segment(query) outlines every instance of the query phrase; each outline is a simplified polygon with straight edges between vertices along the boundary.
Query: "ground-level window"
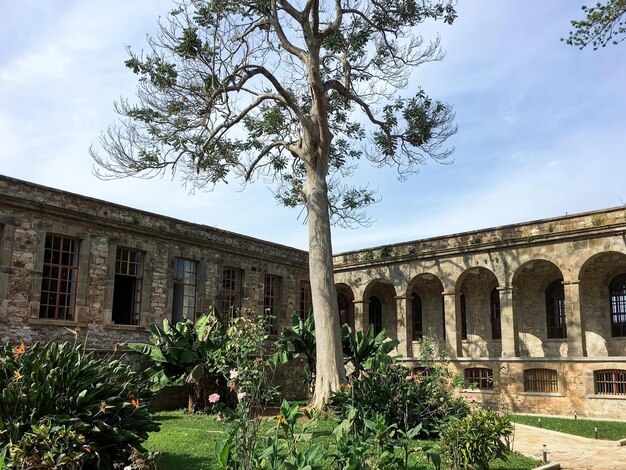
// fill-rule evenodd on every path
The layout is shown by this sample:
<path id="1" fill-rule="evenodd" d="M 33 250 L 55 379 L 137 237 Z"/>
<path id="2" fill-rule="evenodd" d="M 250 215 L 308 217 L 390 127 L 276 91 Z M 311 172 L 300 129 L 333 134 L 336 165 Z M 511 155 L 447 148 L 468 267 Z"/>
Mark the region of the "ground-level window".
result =
<path id="1" fill-rule="evenodd" d="M 626 273 L 623 273 L 614 277 L 609 284 L 609 288 L 611 308 L 611 335 L 614 337 L 622 337 L 626 336 Z"/>
<path id="2" fill-rule="evenodd" d="M 304 320 L 312 313 L 312 300 L 310 282 L 302 280 L 300 281 L 299 296 L 299 314 L 301 319 Z"/>
<path id="3" fill-rule="evenodd" d="M 501 327 L 500 299 L 499 292 L 497 286 L 491 291 L 490 300 L 490 304 L 491 310 L 490 314 L 492 339 L 495 340 L 499 340 L 502 338 Z"/>
<path id="4" fill-rule="evenodd" d="M 604 370 L 600 370 L 594 371 L 594 382 L 595 394 L 608 395 L 626 395 L 626 370 L 618 369 L 606 369 Z"/>
<path id="5" fill-rule="evenodd" d="M 340 293 L 337 295 L 340 325 L 348 324 L 350 320 L 349 315 L 350 307 L 350 303 L 346 295 Z"/>
<path id="6" fill-rule="evenodd" d="M 74 320 L 76 283 L 78 266 L 78 240 L 58 235 L 46 234 L 41 290 L 39 317 L 60 320 Z"/>
<path id="7" fill-rule="evenodd" d="M 278 308 L 280 292 L 280 277 L 275 275 L 265 274 L 264 291 L 264 312 L 268 327 L 268 332 L 271 334 L 277 334 L 277 328 Z"/>
<path id="8" fill-rule="evenodd" d="M 566 313 L 564 289 L 561 278 L 550 283 L 545 291 L 547 322 L 547 339 L 559 339 L 567 337 L 566 322 Z"/>
<path id="9" fill-rule="evenodd" d="M 548 393 L 553 392 L 558 392 L 558 388 L 557 371 L 552 369 L 538 368 L 530 369 L 524 370 L 524 391 L 529 392 L 544 392 Z"/>
<path id="10" fill-rule="evenodd" d="M 411 336 L 413 341 L 418 341 L 422 340 L 423 336 L 423 325 L 422 306 L 422 302 L 420 296 L 415 293 L 411 293 L 411 308 L 412 332 Z"/>
<path id="11" fill-rule="evenodd" d="M 369 324 L 373 325 L 374 333 L 377 334 L 382 331 L 382 304 L 379 298 L 375 296 L 371 296 L 369 299 Z"/>
<path id="12" fill-rule="evenodd" d="M 494 390 L 493 375 L 493 370 L 489 368 L 475 367 L 465 369 L 465 384 L 467 388 L 473 387 L 482 390 Z"/>
<path id="13" fill-rule="evenodd" d="M 463 291 L 460 294 L 460 305 L 461 317 L 460 322 L 461 320 L 461 336 L 462 340 L 468 340 L 467 314 L 466 297 Z"/>
<path id="14" fill-rule="evenodd" d="M 242 296 L 243 270 L 231 267 L 224 267 L 223 272 L 222 285 L 223 291 L 222 308 L 222 315 L 227 318 L 238 316 L 242 305 Z"/>
<path id="15" fill-rule="evenodd" d="M 172 321 L 175 323 L 188 319 L 195 320 L 196 291 L 197 271 L 197 262 L 195 261 L 183 258 L 174 258 L 173 275 L 173 292 Z"/>
<path id="16" fill-rule="evenodd" d="M 112 320 L 113 324 L 134 325 L 139 325 L 142 297 L 143 275 L 143 267 L 144 253 L 138 250 L 124 247 L 118 247 L 116 254 Z"/>

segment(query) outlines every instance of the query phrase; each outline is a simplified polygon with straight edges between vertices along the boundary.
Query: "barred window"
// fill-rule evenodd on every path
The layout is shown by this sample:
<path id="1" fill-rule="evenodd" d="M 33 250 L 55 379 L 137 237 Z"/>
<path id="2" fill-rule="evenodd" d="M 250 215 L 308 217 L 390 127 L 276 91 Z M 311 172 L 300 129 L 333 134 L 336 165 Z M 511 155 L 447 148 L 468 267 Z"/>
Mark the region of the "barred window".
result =
<path id="1" fill-rule="evenodd" d="M 499 340 L 502 338 L 501 327 L 500 297 L 497 286 L 491 292 L 490 299 L 491 313 L 490 317 L 491 321 L 491 331 L 493 340 Z"/>
<path id="2" fill-rule="evenodd" d="M 612 337 L 622 337 L 626 336 L 626 272 L 613 278 L 609 284 L 609 288 L 611 308 L 611 333 Z"/>
<path id="3" fill-rule="evenodd" d="M 618 369 L 606 369 L 604 370 L 600 370 L 594 371 L 594 382 L 595 394 L 604 395 L 626 395 L 626 370 Z"/>
<path id="4" fill-rule="evenodd" d="M 468 338 L 467 316 L 466 297 L 463 291 L 461 291 L 460 296 L 461 323 L 461 336 L 462 340 L 467 340 Z"/>
<path id="5" fill-rule="evenodd" d="M 143 267 L 144 253 L 138 250 L 124 247 L 118 247 L 116 254 L 112 320 L 114 324 L 135 325 L 139 325 L 141 308 L 143 279 Z"/>
<path id="6" fill-rule="evenodd" d="M 493 375 L 493 370 L 488 368 L 475 367 L 465 369 L 465 383 L 466 387 L 474 387 L 481 390 L 494 390 Z"/>
<path id="7" fill-rule="evenodd" d="M 411 294 L 412 332 L 412 340 L 417 341 L 422 340 L 423 336 L 423 325 L 422 306 L 422 302 L 420 296 L 415 293 Z"/>
<path id="8" fill-rule="evenodd" d="M 524 391 L 529 392 L 544 392 L 548 393 L 553 392 L 558 392 L 557 371 L 552 369 L 537 368 L 535 369 L 530 369 L 524 370 Z"/>
<path id="9" fill-rule="evenodd" d="M 304 320 L 312 313 L 312 298 L 311 294 L 310 281 L 300 281 L 299 298 L 299 314 L 301 319 Z"/>
<path id="10" fill-rule="evenodd" d="M 375 296 L 371 296 L 369 299 L 369 324 L 373 326 L 374 334 L 377 334 L 381 332 L 383 327 L 382 324 L 382 304 L 379 298 Z"/>
<path id="11" fill-rule="evenodd" d="M 224 267 L 222 285 L 223 289 L 222 310 L 222 315 L 230 317 L 236 317 L 240 312 L 242 304 L 242 296 L 243 270 L 231 267 Z"/>
<path id="12" fill-rule="evenodd" d="M 561 278 L 550 283 L 546 289 L 545 293 L 547 321 L 547 339 L 556 339 L 567 338 L 566 321 L 566 313 L 564 289 Z"/>
<path id="13" fill-rule="evenodd" d="M 264 290 L 264 312 L 268 326 L 269 334 L 277 334 L 278 303 L 280 292 L 280 280 L 279 276 L 267 274 L 265 275 Z"/>
<path id="14" fill-rule="evenodd" d="M 45 241 L 44 261 L 43 268 L 41 289 L 39 317 L 58 320 L 74 320 L 74 315 L 76 284 L 78 265 L 78 240 L 58 235 L 47 234 Z"/>
<path id="15" fill-rule="evenodd" d="M 173 289 L 172 321 L 175 323 L 188 319 L 195 320 L 197 266 L 197 262 L 192 260 L 181 258 L 174 258 L 173 275 L 173 280 L 174 284 Z"/>

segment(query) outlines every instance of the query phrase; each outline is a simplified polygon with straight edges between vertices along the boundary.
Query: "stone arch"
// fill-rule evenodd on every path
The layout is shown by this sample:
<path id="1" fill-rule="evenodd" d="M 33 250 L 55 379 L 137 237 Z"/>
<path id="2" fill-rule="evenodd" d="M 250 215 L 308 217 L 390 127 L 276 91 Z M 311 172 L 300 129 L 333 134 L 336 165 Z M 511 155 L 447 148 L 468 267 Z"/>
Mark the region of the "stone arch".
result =
<path id="1" fill-rule="evenodd" d="M 396 290 L 392 283 L 386 279 L 376 279 L 369 282 L 364 290 L 363 297 L 364 302 L 369 303 L 367 310 L 368 310 L 367 318 L 364 318 L 364 324 L 365 330 L 374 319 L 370 314 L 371 306 L 371 302 L 374 298 L 379 300 L 381 305 L 381 320 L 382 326 L 386 331 L 387 336 L 397 339 L 397 311 Z"/>
<path id="2" fill-rule="evenodd" d="M 407 291 L 408 305 L 410 306 L 408 326 L 409 328 L 409 338 L 414 342 L 424 339 L 436 344 L 443 341 L 445 328 L 443 294 L 444 287 L 442 282 L 438 276 L 429 272 L 418 274 L 411 279 L 408 285 Z M 421 338 L 417 335 L 415 330 L 419 325 L 416 317 L 418 302 L 421 307 Z M 413 344 L 414 356 L 417 352 L 417 344 Z"/>
<path id="3" fill-rule="evenodd" d="M 467 330 L 467 334 L 462 343 L 463 356 L 474 357 L 499 356 L 501 351 L 501 342 L 492 338 L 492 321 L 500 322 L 500 317 L 492 318 L 491 297 L 492 291 L 501 285 L 495 273 L 486 267 L 479 266 L 467 269 L 460 274 L 455 285 L 455 291 L 457 298 L 457 311 L 462 332 Z"/>
<path id="4" fill-rule="evenodd" d="M 337 283 L 336 286 L 340 319 L 341 324 L 348 324 L 354 331 L 354 304 L 355 296 L 350 286 L 344 283 Z"/>
<path id="5" fill-rule="evenodd" d="M 548 311 L 546 307 L 546 290 L 553 282 L 564 279 L 562 270 L 554 263 L 545 259 L 534 259 L 526 262 L 517 269 L 513 276 L 513 299 L 520 344 L 520 356 L 542 357 L 547 356 L 567 356 L 567 338 L 548 339 Z"/>
<path id="6" fill-rule="evenodd" d="M 587 349 L 587 353 L 591 356 L 626 356 L 626 346 L 618 329 L 612 328 L 615 306 L 611 302 L 609 286 L 616 277 L 626 273 L 626 254 L 614 251 L 606 251 L 595 254 L 587 259 L 582 265 L 578 274 L 581 316 Z"/>

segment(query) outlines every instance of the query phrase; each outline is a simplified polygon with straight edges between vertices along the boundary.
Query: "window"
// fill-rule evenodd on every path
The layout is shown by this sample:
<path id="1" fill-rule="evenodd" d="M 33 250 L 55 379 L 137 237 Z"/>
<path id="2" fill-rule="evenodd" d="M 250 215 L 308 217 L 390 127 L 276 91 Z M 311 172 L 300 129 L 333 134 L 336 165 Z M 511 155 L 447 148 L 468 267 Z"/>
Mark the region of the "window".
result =
<path id="1" fill-rule="evenodd" d="M 613 278 L 609 284 L 609 288 L 611 308 L 611 335 L 614 337 L 622 337 L 626 336 L 626 272 Z"/>
<path id="2" fill-rule="evenodd" d="M 302 320 L 306 319 L 311 313 L 312 309 L 312 299 L 310 285 L 309 281 L 300 281 L 299 304 L 299 315 Z"/>
<path id="3" fill-rule="evenodd" d="M 276 320 L 278 317 L 278 303 L 280 292 L 280 279 L 278 276 L 266 274 L 265 276 L 264 291 L 264 312 L 268 326 L 269 334 L 277 334 Z"/>
<path id="4" fill-rule="evenodd" d="M 529 392 L 543 392 L 547 393 L 554 392 L 558 392 L 557 370 L 537 368 L 539 369 L 528 369 L 524 371 L 524 391 Z"/>
<path id="5" fill-rule="evenodd" d="M 78 265 L 78 240 L 57 235 L 46 234 L 41 290 L 39 317 L 58 320 L 74 320 L 74 313 L 76 284 Z"/>
<path id="6" fill-rule="evenodd" d="M 195 320 L 196 291 L 197 267 L 197 262 L 192 260 L 181 258 L 174 258 L 173 275 L 173 292 L 172 321 L 175 323 L 188 319 Z"/>
<path id="7" fill-rule="evenodd" d="M 594 371 L 594 382 L 595 394 L 606 395 L 626 395 L 626 370 L 614 369 L 602 370 Z"/>
<path id="8" fill-rule="evenodd" d="M 122 247 L 118 247 L 116 252 L 115 273 L 112 318 L 113 324 L 134 325 L 139 325 L 140 321 L 140 316 L 142 296 L 143 274 L 143 252 L 134 249 Z"/>
<path id="9" fill-rule="evenodd" d="M 491 326 L 492 340 L 499 340 L 502 338 L 501 327 L 500 299 L 499 292 L 497 286 L 491 291 L 490 300 L 490 305 L 491 310 L 490 312 Z"/>
<path id="10" fill-rule="evenodd" d="M 423 336 L 422 306 L 421 297 L 417 294 L 412 292 L 411 296 L 412 330 L 412 340 L 417 341 L 422 340 Z"/>
<path id="11" fill-rule="evenodd" d="M 243 271 L 240 269 L 229 267 L 224 267 L 223 274 L 223 284 L 222 315 L 232 317 L 236 317 L 241 309 L 242 303 L 242 287 Z"/>
<path id="12" fill-rule="evenodd" d="M 545 294 L 546 302 L 547 324 L 547 339 L 559 339 L 567 337 L 566 324 L 566 315 L 564 289 L 561 278 L 550 283 L 546 289 Z"/>
<path id="13" fill-rule="evenodd" d="M 339 293 L 337 297 L 340 322 L 340 325 L 348 324 L 350 319 L 349 320 L 350 303 L 347 297 L 343 293 Z"/>
<path id="14" fill-rule="evenodd" d="M 382 304 L 379 298 L 375 296 L 369 297 L 369 324 L 373 325 L 374 333 L 375 335 L 382 331 Z"/>
<path id="15" fill-rule="evenodd" d="M 488 368 L 477 367 L 475 368 L 469 368 L 465 369 L 465 383 L 467 388 L 474 387 L 481 390 L 494 390 L 493 375 L 493 370 Z"/>
<path id="16" fill-rule="evenodd" d="M 461 334 L 462 340 L 468 340 L 467 315 L 466 298 L 465 294 L 461 290 L 460 297 L 461 323 Z"/>

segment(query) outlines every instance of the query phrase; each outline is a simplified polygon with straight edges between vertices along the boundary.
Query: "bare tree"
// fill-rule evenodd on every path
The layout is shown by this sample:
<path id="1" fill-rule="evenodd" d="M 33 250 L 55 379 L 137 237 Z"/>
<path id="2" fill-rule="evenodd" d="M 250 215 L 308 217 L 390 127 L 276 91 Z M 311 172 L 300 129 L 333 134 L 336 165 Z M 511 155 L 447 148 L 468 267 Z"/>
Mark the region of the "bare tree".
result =
<path id="1" fill-rule="evenodd" d="M 178 171 L 193 185 L 207 187 L 237 176 L 244 184 L 260 176 L 271 184 L 277 198 L 287 206 L 305 205 L 308 228 L 310 280 L 317 339 L 317 376 L 312 406 L 322 407 L 344 379 L 338 308 L 333 275 L 331 221 L 346 224 L 365 222 L 360 209 L 375 199 L 368 187 L 349 187 L 345 182 L 358 159 L 364 156 L 377 166 L 394 165 L 402 178 L 427 160 L 445 161 L 452 151 L 441 146 L 455 131 L 449 106 L 430 98 L 420 89 L 410 98 L 401 97 L 397 91 L 406 87 L 413 67 L 442 58 L 438 39 L 425 43 L 415 28 L 426 20 L 442 20 L 451 25 L 457 14 L 451 0 L 238 0 L 181 0 L 161 23 L 157 34 L 149 39 L 149 51 L 138 54 L 130 50 L 127 64 L 139 77 L 137 104 L 122 100 L 115 109 L 124 119 L 101 136 L 104 156 L 90 149 L 100 177 L 153 176 L 168 170 Z"/>

